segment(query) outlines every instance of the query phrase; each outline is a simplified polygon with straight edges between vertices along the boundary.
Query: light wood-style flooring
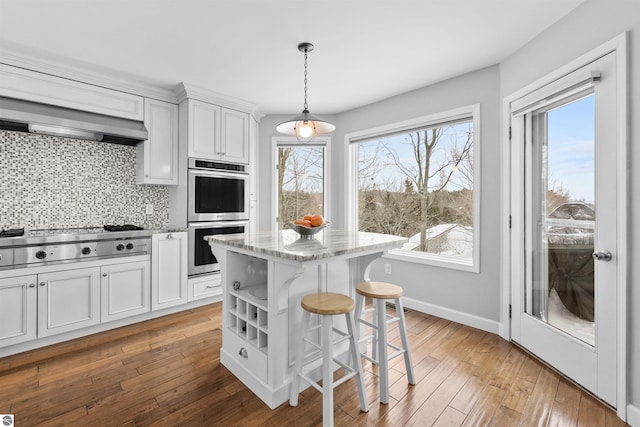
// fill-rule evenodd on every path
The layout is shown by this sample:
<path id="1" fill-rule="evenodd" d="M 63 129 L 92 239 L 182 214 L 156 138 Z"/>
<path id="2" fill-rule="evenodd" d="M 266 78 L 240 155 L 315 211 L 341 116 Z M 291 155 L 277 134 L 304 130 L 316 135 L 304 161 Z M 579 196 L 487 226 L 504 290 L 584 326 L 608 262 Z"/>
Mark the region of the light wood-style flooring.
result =
<path id="1" fill-rule="evenodd" d="M 38 350 L 0 359 L 0 414 L 14 414 L 17 427 L 41 425 L 54 426 L 316 426 L 321 425 L 321 395 L 311 387 L 302 394 L 298 406 L 293 408 L 286 403 L 272 411 L 218 362 L 221 339 L 221 305 L 214 304 Z M 389 405 L 380 405 L 378 398 L 377 368 L 367 362 L 364 366 L 370 412 L 359 412 L 355 378 L 336 389 L 335 421 L 337 426 L 617 426 L 624 425 L 611 410 L 513 345 L 493 334 L 421 313 L 408 311 L 407 320 L 417 383 L 414 387 L 407 384 L 402 357 L 391 361 Z M 397 340 L 397 330 L 392 330 L 390 336 Z"/>

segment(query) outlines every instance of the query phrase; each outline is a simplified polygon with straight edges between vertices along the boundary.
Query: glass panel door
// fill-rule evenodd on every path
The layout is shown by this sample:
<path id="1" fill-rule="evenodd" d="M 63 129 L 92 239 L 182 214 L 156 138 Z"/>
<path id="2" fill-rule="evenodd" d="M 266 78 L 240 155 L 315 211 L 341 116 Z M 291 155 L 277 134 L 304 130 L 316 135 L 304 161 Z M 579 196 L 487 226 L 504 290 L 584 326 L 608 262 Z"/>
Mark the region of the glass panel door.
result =
<path id="1" fill-rule="evenodd" d="M 531 164 L 533 175 L 530 186 L 532 195 L 530 208 L 532 225 L 532 258 L 531 271 L 525 284 L 525 311 L 530 315 L 578 339 L 591 346 L 595 346 L 594 291 L 594 233 L 596 212 L 594 183 L 595 179 L 595 96 L 592 89 L 561 101 L 531 114 L 533 143 Z"/>

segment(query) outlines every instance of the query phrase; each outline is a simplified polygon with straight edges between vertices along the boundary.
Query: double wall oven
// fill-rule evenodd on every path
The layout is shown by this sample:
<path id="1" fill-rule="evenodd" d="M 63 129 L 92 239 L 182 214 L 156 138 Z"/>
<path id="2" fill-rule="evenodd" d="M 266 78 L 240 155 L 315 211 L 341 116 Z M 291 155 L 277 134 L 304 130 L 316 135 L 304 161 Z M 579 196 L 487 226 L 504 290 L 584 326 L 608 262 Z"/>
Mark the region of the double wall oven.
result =
<path id="1" fill-rule="evenodd" d="M 248 226 L 249 214 L 248 188 L 249 178 L 244 165 L 225 163 L 193 158 L 189 158 L 187 208 L 189 252 L 188 256 L 189 262 L 188 272 L 189 276 L 220 273 L 219 267 L 207 241 L 202 238 L 208 235 L 221 234 L 244 233 Z"/>

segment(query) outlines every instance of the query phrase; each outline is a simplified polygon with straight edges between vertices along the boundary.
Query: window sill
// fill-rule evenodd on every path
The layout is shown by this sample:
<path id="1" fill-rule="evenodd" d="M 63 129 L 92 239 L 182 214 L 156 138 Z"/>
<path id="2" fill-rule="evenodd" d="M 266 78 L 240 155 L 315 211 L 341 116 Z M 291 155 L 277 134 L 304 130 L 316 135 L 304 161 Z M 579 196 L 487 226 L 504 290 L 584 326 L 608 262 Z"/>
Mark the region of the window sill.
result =
<path id="1" fill-rule="evenodd" d="M 470 259 L 463 259 L 454 257 L 438 255 L 433 255 L 399 249 L 391 250 L 382 257 L 386 259 L 391 259 L 438 267 L 475 273 L 479 273 L 479 266 Z"/>

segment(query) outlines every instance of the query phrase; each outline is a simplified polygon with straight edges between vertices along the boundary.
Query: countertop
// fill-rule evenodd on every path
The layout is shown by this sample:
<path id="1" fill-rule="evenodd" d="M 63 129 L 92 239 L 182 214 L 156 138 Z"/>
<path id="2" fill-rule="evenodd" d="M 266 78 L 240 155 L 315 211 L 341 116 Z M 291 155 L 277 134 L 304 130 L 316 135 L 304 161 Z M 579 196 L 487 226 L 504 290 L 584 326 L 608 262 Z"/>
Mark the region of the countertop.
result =
<path id="1" fill-rule="evenodd" d="M 401 247 L 408 239 L 403 237 L 366 232 L 325 229 L 317 234 L 314 239 L 302 239 L 294 230 L 284 230 L 273 232 L 248 233 L 207 236 L 203 237 L 211 244 L 221 244 L 263 254 L 295 261 L 311 261 L 343 255 L 353 254 L 378 249 L 392 249 Z"/>

